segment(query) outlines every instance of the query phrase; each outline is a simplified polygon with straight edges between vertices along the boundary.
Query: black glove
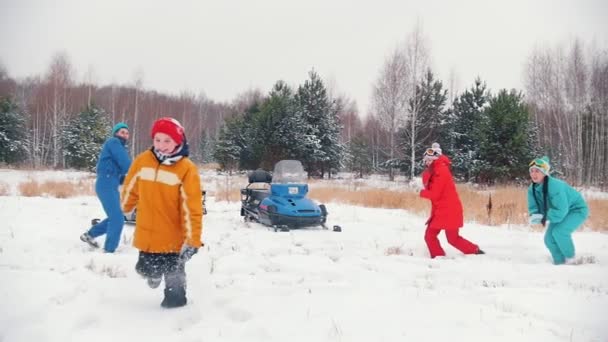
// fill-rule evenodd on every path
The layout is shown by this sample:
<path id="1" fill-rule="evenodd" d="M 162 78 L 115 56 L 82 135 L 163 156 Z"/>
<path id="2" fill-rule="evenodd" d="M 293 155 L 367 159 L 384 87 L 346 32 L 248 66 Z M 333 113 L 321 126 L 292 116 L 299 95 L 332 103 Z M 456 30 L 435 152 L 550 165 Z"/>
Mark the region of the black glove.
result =
<path id="1" fill-rule="evenodd" d="M 198 252 L 198 248 L 190 246 L 191 245 L 185 244 L 184 244 L 181 249 L 180 254 L 179 256 L 182 261 L 185 262 L 191 259 L 193 255 L 194 255 Z"/>

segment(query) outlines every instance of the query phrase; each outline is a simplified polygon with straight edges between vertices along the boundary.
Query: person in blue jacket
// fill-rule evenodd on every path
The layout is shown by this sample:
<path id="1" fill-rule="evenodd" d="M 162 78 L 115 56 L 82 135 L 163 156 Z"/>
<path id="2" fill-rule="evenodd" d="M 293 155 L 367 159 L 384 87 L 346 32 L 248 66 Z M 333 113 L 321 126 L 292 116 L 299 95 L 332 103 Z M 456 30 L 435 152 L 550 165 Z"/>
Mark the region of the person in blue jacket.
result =
<path id="1" fill-rule="evenodd" d="M 122 211 L 120 203 L 119 186 L 123 181 L 131 164 L 131 159 L 128 153 L 126 146 L 129 135 L 129 129 L 126 123 L 120 122 L 113 127 L 112 132 L 112 136 L 106 140 L 102 148 L 96 167 L 97 176 L 95 185 L 95 189 L 98 197 L 101 202 L 107 218 L 94 225 L 86 232 L 80 236 L 80 239 L 96 249 L 100 246 L 94 239 L 100 236 L 106 234 L 104 246 L 105 252 L 113 253 L 118 246 L 120 239 L 124 223 L 124 215 Z"/>
<path id="2" fill-rule="evenodd" d="M 575 249 L 571 234 L 581 226 L 588 216 L 589 212 L 587 204 L 580 193 L 564 181 L 549 176 L 550 170 L 549 158 L 545 157 L 534 159 L 529 165 L 529 171 L 532 182 L 528 190 L 528 209 L 531 224 L 541 224 L 547 228 L 544 238 L 544 242 L 551 254 L 554 264 L 574 264 Z"/>

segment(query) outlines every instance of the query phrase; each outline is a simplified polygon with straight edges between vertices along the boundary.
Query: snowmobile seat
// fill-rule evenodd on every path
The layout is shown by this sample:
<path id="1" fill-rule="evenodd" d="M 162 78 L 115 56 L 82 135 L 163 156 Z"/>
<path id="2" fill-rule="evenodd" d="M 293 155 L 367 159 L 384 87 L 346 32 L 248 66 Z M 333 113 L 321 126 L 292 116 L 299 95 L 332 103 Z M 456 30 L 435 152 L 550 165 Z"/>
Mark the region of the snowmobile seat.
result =
<path id="1" fill-rule="evenodd" d="M 254 171 L 252 171 L 248 173 L 248 180 L 250 184 L 255 183 L 271 183 L 272 181 L 272 175 L 268 172 L 264 170 L 260 169 Z"/>

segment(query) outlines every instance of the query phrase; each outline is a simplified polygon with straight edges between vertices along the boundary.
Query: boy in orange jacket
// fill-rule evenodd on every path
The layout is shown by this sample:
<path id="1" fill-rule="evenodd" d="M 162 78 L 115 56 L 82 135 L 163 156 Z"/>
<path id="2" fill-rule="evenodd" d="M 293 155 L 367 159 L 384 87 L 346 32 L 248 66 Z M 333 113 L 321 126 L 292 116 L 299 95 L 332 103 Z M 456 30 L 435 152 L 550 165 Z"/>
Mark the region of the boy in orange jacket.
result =
<path id="1" fill-rule="evenodd" d="M 164 298 L 160 306 L 167 308 L 181 307 L 187 304 L 185 264 L 201 247 L 202 219 L 203 215 L 201 185 L 197 167 L 188 157 L 188 145 L 185 138 L 184 129 L 178 121 L 172 118 L 164 117 L 154 122 L 151 132 L 153 147 L 137 156 L 133 162 L 126 176 L 121 196 L 123 212 L 131 212 L 137 205 L 137 213 L 135 233 L 133 244 L 140 251 L 136 269 L 139 274 L 146 278 L 150 287 L 155 288 L 159 286 L 164 276 L 165 283 Z"/>

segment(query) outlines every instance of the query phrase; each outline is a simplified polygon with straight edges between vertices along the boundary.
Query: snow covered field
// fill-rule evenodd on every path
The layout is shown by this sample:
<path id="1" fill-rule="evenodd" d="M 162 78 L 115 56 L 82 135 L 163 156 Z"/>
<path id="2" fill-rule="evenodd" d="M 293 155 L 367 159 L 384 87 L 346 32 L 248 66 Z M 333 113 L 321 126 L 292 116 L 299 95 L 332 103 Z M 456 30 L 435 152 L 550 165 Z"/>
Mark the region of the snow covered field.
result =
<path id="1" fill-rule="evenodd" d="M 134 270 L 137 252 L 130 244 L 134 227 L 125 225 L 123 242 L 115 255 L 91 250 L 77 238 L 86 229 L 91 218 L 104 216 L 98 200 L 92 196 L 63 199 L 19 196 L 12 194 L 0 198 L 0 342 L 39 341 L 307 341 L 465 341 L 469 342 L 520 341 L 608 342 L 608 234 L 578 231 L 574 236 L 578 253 L 596 261 L 576 266 L 553 266 L 540 232 L 532 232 L 526 226 L 507 228 L 467 224 L 462 232 L 464 236 L 479 244 L 488 254 L 481 256 L 462 256 L 441 239 L 448 256 L 439 260 L 430 260 L 423 239 L 424 217 L 414 216 L 403 210 L 372 209 L 328 203 L 331 224 L 340 224 L 344 231 L 340 233 L 315 229 L 276 233 L 260 225 L 241 221 L 238 203 L 217 202 L 213 197 L 208 197 L 203 236 L 206 246 L 187 264 L 189 304 L 185 308 L 167 310 L 160 307 L 162 288 L 150 289 Z M 2 181 L 14 185 L 26 178 L 13 171 L 3 173 Z"/>

